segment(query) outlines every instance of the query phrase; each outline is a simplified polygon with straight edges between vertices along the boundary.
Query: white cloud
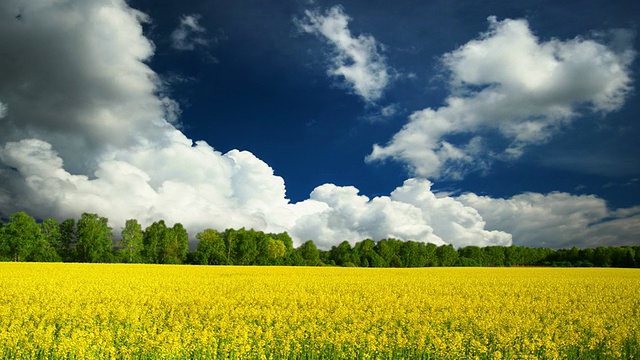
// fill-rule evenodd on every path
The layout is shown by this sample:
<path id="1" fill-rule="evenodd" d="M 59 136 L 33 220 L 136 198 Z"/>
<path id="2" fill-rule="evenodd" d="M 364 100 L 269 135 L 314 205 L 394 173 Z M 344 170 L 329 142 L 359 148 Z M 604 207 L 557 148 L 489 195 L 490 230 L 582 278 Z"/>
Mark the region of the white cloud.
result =
<path id="1" fill-rule="evenodd" d="M 366 238 L 377 240 L 388 237 L 434 243 L 439 245 L 449 243 L 455 246 L 478 245 L 511 245 L 511 235 L 500 231 L 487 231 L 483 220 L 476 210 L 463 204 L 455 199 L 447 196 L 439 197 L 431 191 L 431 183 L 423 179 L 408 179 L 403 185 L 392 192 L 390 196 L 382 196 L 371 199 L 358 194 L 358 189 L 351 187 L 340 187 L 330 184 L 323 185 L 315 189 L 307 201 L 293 205 L 294 210 L 299 206 L 306 206 L 306 214 L 300 216 L 291 232 L 299 239 L 313 239 L 320 247 L 327 248 L 342 240 L 349 240 L 352 244 Z"/>
<path id="2" fill-rule="evenodd" d="M 4 216 L 22 209 L 38 217 L 77 218 L 83 212 L 95 212 L 108 218 L 116 233 L 128 218 L 137 218 L 144 226 L 163 218 L 168 223 L 182 222 L 192 236 L 205 228 L 245 227 L 274 232 L 289 231 L 298 245 L 311 238 L 325 249 L 344 240 L 356 241 L 369 237 L 376 240 L 387 237 L 463 245 L 509 245 L 512 235 L 501 231 L 492 215 L 484 210 L 489 202 L 498 200 L 481 198 L 473 205 L 469 199 L 438 196 L 431 191 L 431 182 L 411 178 L 389 195 L 372 199 L 359 195 L 357 189 L 326 184 L 315 189 L 307 201 L 291 205 L 285 195 L 285 183 L 269 166 L 249 152 L 235 150 L 222 154 L 203 141 L 191 141 L 171 123 L 179 113 L 170 99 L 161 94 L 162 87 L 157 75 L 143 62 L 153 54 L 153 45 L 143 36 L 140 22 L 147 18 L 128 7 L 123 0 L 70 0 L 59 2 L 33 2 L 25 0 L 6 0 L 0 3 L 0 46 L 6 54 L 13 54 L 0 68 L 0 99 L 4 115 L 0 122 L 0 213 Z M 612 214 L 626 229 L 637 229 L 630 214 L 620 212 Z M 582 208 L 590 206 L 599 211 L 601 202 L 593 200 L 571 209 L 580 220 Z M 528 234 L 512 224 L 503 228 L 526 241 Z M 608 230 L 603 225 L 589 233 L 592 239 Z M 19 22 L 11 11 L 24 8 Z M 600 219 L 604 213 L 596 212 L 594 219 Z M 554 234 L 549 226 L 549 239 Z"/>
<path id="3" fill-rule="evenodd" d="M 193 50 L 200 45 L 205 47 L 209 45 L 209 40 L 203 36 L 206 32 L 205 28 L 199 24 L 201 16 L 197 14 L 193 14 L 189 15 L 183 15 L 180 20 L 180 23 L 176 29 L 171 34 L 172 47 L 178 50 Z"/>
<path id="4" fill-rule="evenodd" d="M 365 35 L 353 36 L 348 27 L 350 19 L 344 12 L 343 8 L 339 5 L 333 7 L 323 15 L 316 10 L 312 11 L 307 10 L 305 19 L 297 21 L 298 26 L 305 32 L 320 35 L 326 39 L 334 48 L 334 54 L 333 63 L 328 72 L 332 76 L 343 77 L 350 85 L 355 93 L 362 97 L 366 102 L 373 102 L 380 98 L 385 88 L 390 83 L 390 76 L 385 59 L 378 51 L 380 46 L 373 36 Z"/>
<path id="5" fill-rule="evenodd" d="M 10 168 L 0 170 L 0 178 L 11 185 L 12 202 L 1 204 L 4 211 L 15 211 L 26 208 L 33 216 L 46 217 L 54 215 L 59 218 L 76 217 L 83 212 L 97 212 L 109 218 L 114 225 L 122 226 L 127 218 L 136 218 L 146 225 L 159 219 L 165 219 L 170 222 L 180 222 L 192 231 L 199 231 L 207 227 L 222 229 L 229 227 L 251 227 L 264 230 L 272 230 L 266 215 L 274 209 L 288 205 L 284 195 L 284 183 L 282 179 L 273 175 L 272 169 L 248 152 L 232 151 L 224 155 L 216 152 L 205 143 L 200 142 L 192 146 L 190 141 L 176 131 L 176 141 L 167 146 L 133 149 L 102 162 L 91 177 L 83 175 L 73 175 L 63 169 L 63 160 L 55 153 L 50 144 L 40 140 L 30 139 L 5 144 L 0 150 L 0 161 Z"/>
<path id="6" fill-rule="evenodd" d="M 407 124 L 384 146 L 376 145 L 366 161 L 376 161 L 390 158 L 404 162 L 416 175 L 432 178 L 461 178 L 467 171 L 485 167 L 495 158 L 511 158 L 521 156 L 527 145 L 545 142 L 560 129 L 579 115 L 579 107 L 588 106 L 592 111 L 605 113 L 619 109 L 624 103 L 626 94 L 632 89 L 629 66 L 635 54 L 628 46 L 615 50 L 595 41 L 581 38 L 564 41 L 553 39 L 543 43 L 532 33 L 526 20 L 510 20 L 498 21 L 493 17 L 489 17 L 490 31 L 442 57 L 442 63 L 450 73 L 450 89 L 452 93 L 446 100 L 446 105 L 435 110 L 430 108 L 418 111 L 411 115 Z M 487 132 L 496 132 L 511 142 L 506 149 L 487 149 L 480 135 Z M 454 135 L 470 138 L 467 143 L 448 140 Z"/>
<path id="7" fill-rule="evenodd" d="M 402 111 L 398 104 L 392 104 L 385 106 L 379 106 L 374 104 L 370 104 L 367 107 L 367 114 L 361 118 L 372 123 L 379 123 L 386 122 L 395 117 Z"/>
<path id="8" fill-rule="evenodd" d="M 512 241 L 511 234 L 500 231 L 489 231 L 485 229 L 485 222 L 482 216 L 472 207 L 466 206 L 455 198 L 448 196 L 438 196 L 431 191 L 431 184 L 428 180 L 410 179 L 391 193 L 391 199 L 413 205 L 422 210 L 423 221 L 433 227 L 435 233 L 447 242 L 457 247 L 472 245 L 484 246 L 497 245 L 509 246 Z"/>
<path id="9" fill-rule="evenodd" d="M 162 139 L 171 127 L 164 119 L 164 106 L 157 94 L 159 77 L 143 62 L 153 55 L 154 47 L 142 34 L 142 22 L 148 20 L 145 15 L 128 7 L 124 1 L 103 1 L 99 0 L 50 2 L 42 1 L 7 0 L 0 3 L 0 42 L 5 56 L 0 67 L 0 99 L 8 108 L 1 125 L 0 144 L 32 137 L 50 142 L 65 161 L 65 166 L 75 172 L 86 172 L 96 166 L 99 158 L 105 151 L 145 144 L 151 139 Z M 20 21 L 15 18 L 15 9 L 22 9 Z"/>
<path id="10" fill-rule="evenodd" d="M 23 209 L 40 218 L 54 216 L 60 219 L 79 216 L 82 212 L 96 212 L 110 219 L 111 225 L 117 230 L 127 218 L 138 218 L 145 226 L 159 219 L 182 223 L 192 235 L 205 228 L 245 227 L 268 231 L 292 231 L 298 242 L 314 234 L 310 219 L 327 217 L 331 223 L 331 231 L 317 238 L 326 246 L 342 241 L 346 235 L 354 242 L 362 235 L 376 237 L 389 235 L 439 241 L 419 215 L 421 211 L 413 206 L 381 198 L 359 203 L 362 209 L 342 205 L 358 198 L 350 191 L 325 192 L 330 185 L 319 187 L 308 201 L 298 204 L 288 204 L 283 179 L 274 175 L 270 167 L 250 153 L 234 150 L 222 155 L 204 142 L 194 142 L 187 138 L 170 123 L 179 113 L 172 100 L 161 94 L 165 89 L 158 77 L 144 62 L 153 54 L 153 45 L 143 36 L 140 24 L 147 17 L 129 8 L 123 1 L 74 1 L 71 14 L 65 4 L 40 2 L 37 9 L 28 2 L 8 1 L 1 4 L 0 43 L 7 53 L 15 53 L 17 58 L 0 71 L 0 97 L 4 108 L 10 109 L 0 124 L 0 212 L 6 214 Z M 16 21 L 11 15 L 10 9 L 24 7 L 22 21 Z M 360 218 L 361 225 L 355 230 L 346 219 Z"/>
<path id="11" fill-rule="evenodd" d="M 510 245 L 511 235 L 501 232 L 484 230 L 484 221 L 473 208 L 466 207 L 451 197 L 435 197 L 427 180 L 409 180 L 389 196 L 377 197 L 371 200 L 358 194 L 357 188 L 325 184 L 315 189 L 308 200 L 292 205 L 286 199 L 283 179 L 273 175 L 273 170 L 250 153 L 235 150 L 223 155 L 201 141 L 194 145 L 176 130 L 174 142 L 168 146 L 133 149 L 115 155 L 113 159 L 102 161 L 93 176 L 73 175 L 63 169 L 63 161 L 46 141 L 31 139 L 7 143 L 0 150 L 0 162 L 8 168 L 0 169 L 0 180 L 9 186 L 11 196 L 0 204 L 6 213 L 26 209 L 35 216 L 43 218 L 54 215 L 59 218 L 77 217 L 81 212 L 96 212 L 109 218 L 113 226 L 122 226 L 127 218 L 137 218 L 144 226 L 162 218 L 171 223 L 180 222 L 193 233 L 211 227 L 219 229 L 244 227 L 276 232 L 289 231 L 298 245 L 311 238 L 322 248 L 329 248 L 344 240 L 354 243 L 366 238 L 379 239 L 392 237 L 440 244 L 451 243 L 457 246 L 474 245 Z"/>
<path id="12" fill-rule="evenodd" d="M 309 202 L 316 204 L 320 211 L 314 212 L 299 219 L 292 230 L 292 234 L 299 238 L 313 239 L 317 245 L 323 248 L 328 248 L 342 240 L 347 240 L 353 244 L 358 241 L 368 238 L 377 240 L 390 237 L 404 239 L 409 239 L 440 244 L 445 243 L 442 239 L 433 233 L 433 228 L 424 222 L 421 210 L 409 204 L 393 201 L 388 197 L 377 197 L 371 200 L 365 196 L 358 195 L 358 189 L 351 187 L 339 187 L 332 184 L 326 184 L 316 188 L 311 194 Z"/>
<path id="13" fill-rule="evenodd" d="M 176 102 L 162 94 L 165 89 L 157 75 L 143 62 L 153 55 L 154 46 L 143 36 L 141 22 L 147 20 L 146 16 L 128 7 L 124 1 L 95 0 L 33 3 L 28 1 L 9 0 L 0 3 L 0 44 L 5 52 L 13 55 L 0 68 L 0 98 L 6 113 L 0 124 L 0 212 L 5 214 L 24 209 L 37 216 L 76 217 L 83 211 L 97 212 L 109 218 L 115 228 L 122 226 L 124 218 L 136 217 L 146 224 L 163 218 L 170 222 L 182 221 L 193 234 L 206 226 L 221 228 L 243 226 L 270 230 L 264 208 L 276 208 L 286 203 L 283 180 L 273 175 L 272 169 L 250 153 L 234 151 L 222 155 L 203 142 L 194 143 L 173 127 L 180 112 Z M 23 9 L 20 21 L 11 13 L 15 9 Z"/>
<path id="14" fill-rule="evenodd" d="M 574 246 L 583 247 L 593 247 L 603 245 L 630 245 L 637 244 L 637 236 L 640 230 L 640 207 L 615 210 L 608 209 L 604 200 L 591 195 L 578 196 L 565 193 L 555 192 L 550 194 L 528 193 L 520 194 L 508 199 L 498 199 L 472 194 L 464 194 L 455 199 L 477 210 L 485 221 L 487 228 L 499 230 L 513 234 L 514 245 L 537 247 L 566 248 Z"/>

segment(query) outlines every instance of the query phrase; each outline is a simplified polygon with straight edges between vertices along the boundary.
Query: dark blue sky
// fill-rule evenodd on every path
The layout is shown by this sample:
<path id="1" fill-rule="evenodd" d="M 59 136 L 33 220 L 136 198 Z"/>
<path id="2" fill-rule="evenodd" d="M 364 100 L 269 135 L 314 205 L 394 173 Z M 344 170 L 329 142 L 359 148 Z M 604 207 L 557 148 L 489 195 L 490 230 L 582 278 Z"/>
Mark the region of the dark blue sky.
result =
<path id="1" fill-rule="evenodd" d="M 439 108 L 448 94 L 445 76 L 439 61 L 441 56 L 476 38 L 487 29 L 487 17 L 526 19 L 532 31 L 542 42 L 553 38 L 567 40 L 619 28 L 637 30 L 640 5 L 634 1 L 553 2 L 549 1 L 504 2 L 468 1 L 397 1 L 392 4 L 385 1 L 302 2 L 226 1 L 135 1 L 129 4 L 151 16 L 145 32 L 157 47 L 149 65 L 170 82 L 170 95 L 179 102 L 183 110 L 181 118 L 185 133 L 192 139 L 203 139 L 222 153 L 232 149 L 249 150 L 267 163 L 287 182 L 287 197 L 294 201 L 305 199 L 313 188 L 325 182 L 355 186 L 368 195 L 387 194 L 410 175 L 404 165 L 396 161 L 364 163 L 374 144 L 384 144 L 405 124 L 410 113 L 429 107 Z M 529 146 L 519 159 L 493 162 L 489 169 L 468 174 L 461 180 L 441 179 L 434 182 L 434 189 L 506 197 L 527 191 L 542 192 L 561 191 L 579 194 L 595 194 L 606 199 L 612 207 L 640 205 L 640 184 L 635 180 L 640 176 L 638 114 L 640 110 L 637 92 L 631 92 L 621 110 L 605 114 L 586 112 L 558 131 L 549 141 Z M 322 12 L 339 3 L 350 18 L 349 29 L 353 35 L 372 35 L 383 47 L 387 65 L 400 73 L 373 105 L 348 90 L 339 78 L 327 76 L 331 47 L 317 37 L 300 31 L 293 20 L 304 17 L 304 9 L 315 8 Z M 188 51 L 177 51 L 171 47 L 170 35 L 178 25 L 180 15 L 199 14 L 199 24 L 207 30 L 203 36 L 213 40 L 207 46 Z M 396 115 L 376 120 L 380 107 L 395 105 Z M 639 66 L 636 60 L 632 65 L 634 79 Z M 637 35 L 633 43 L 634 50 L 640 48 Z"/>
<path id="2" fill-rule="evenodd" d="M 298 245 L 312 238 L 324 250 L 347 240 L 394 238 L 460 246 L 514 245 L 559 247 L 638 244 L 640 233 L 640 103 L 637 90 L 640 4 L 636 1 L 528 2 L 446 1 L 235 1 L 67 0 L 55 1 L 3 0 L 0 9 L 0 219 L 22 210 L 38 218 L 78 218 L 84 211 L 107 217 L 116 234 L 127 219 L 137 218 L 145 228 L 157 220 L 183 224 L 193 240 L 204 229 L 250 228 L 268 232 L 288 232 Z"/>

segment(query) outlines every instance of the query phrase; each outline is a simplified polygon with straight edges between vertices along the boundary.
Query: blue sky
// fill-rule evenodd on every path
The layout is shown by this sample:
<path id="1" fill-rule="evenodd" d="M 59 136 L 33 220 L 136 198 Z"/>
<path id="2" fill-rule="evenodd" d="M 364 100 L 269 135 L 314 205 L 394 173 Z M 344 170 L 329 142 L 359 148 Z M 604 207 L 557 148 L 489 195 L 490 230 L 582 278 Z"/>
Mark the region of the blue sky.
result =
<path id="1" fill-rule="evenodd" d="M 148 34 L 158 48 L 150 66 L 162 74 L 177 75 L 190 80 L 173 86 L 176 99 L 184 105 L 181 119 L 186 134 L 195 139 L 204 139 L 222 152 L 237 148 L 249 150 L 272 166 L 287 181 L 287 194 L 293 200 L 303 200 L 316 185 L 326 182 L 356 186 L 364 193 L 372 195 L 387 194 L 408 176 L 402 165 L 392 162 L 368 164 L 363 161 L 374 143 L 383 144 L 407 122 L 408 115 L 423 108 L 441 106 L 448 93 L 446 79 L 439 62 L 441 56 L 474 39 L 488 28 L 487 17 L 526 19 L 534 33 L 543 41 L 555 38 L 565 40 L 620 28 L 635 30 L 637 22 L 633 15 L 639 6 L 631 2 L 589 2 L 571 7 L 537 1 L 505 5 L 502 1 L 475 6 L 473 2 L 430 2 L 400 1 L 391 6 L 385 2 L 320 2 L 310 5 L 300 2 L 284 2 L 279 5 L 250 1 L 226 2 L 155 2 L 135 1 L 130 4 L 153 16 Z M 635 94 L 631 93 L 620 110 L 605 115 L 588 113 L 575 119 L 544 144 L 535 144 L 516 160 L 495 163 L 487 172 L 473 172 L 461 180 L 437 182 L 436 188 L 457 191 L 474 191 L 496 196 L 511 196 L 524 191 L 561 191 L 598 194 L 617 206 L 636 205 L 640 200 L 638 187 L 616 191 L 611 188 L 626 184 L 638 177 L 638 127 L 634 125 L 638 107 Z M 321 13 L 342 4 L 344 14 L 350 17 L 349 28 L 354 36 L 370 35 L 382 46 L 386 65 L 399 73 L 384 91 L 380 99 L 370 104 L 349 89 L 343 78 L 326 75 L 333 49 L 321 38 L 300 32 L 293 20 L 303 19 L 305 9 L 317 9 Z M 192 51 L 176 51 L 171 46 L 170 35 L 179 20 L 174 14 L 198 14 L 198 23 L 208 30 L 199 35 L 210 40 L 209 46 L 198 46 Z M 393 117 L 375 118 L 384 106 L 394 106 L 397 110 Z"/>
<path id="2" fill-rule="evenodd" d="M 26 209 L 40 217 L 74 217 L 84 210 L 108 215 L 115 230 L 132 216 L 147 224 L 160 218 L 185 224 L 192 236 L 203 228 L 251 227 L 267 231 L 289 231 L 298 243 L 311 237 L 324 249 L 345 240 L 390 237 L 463 245 L 587 246 L 637 244 L 640 232 L 640 157 L 637 84 L 638 18 L 640 4 L 633 1 L 548 2 L 402 1 L 279 1 L 71 1 L 33 3 L 11 0 L 0 6 L 4 23 L 0 43 L 6 50 L 0 66 L 0 146 L 0 214 Z"/>

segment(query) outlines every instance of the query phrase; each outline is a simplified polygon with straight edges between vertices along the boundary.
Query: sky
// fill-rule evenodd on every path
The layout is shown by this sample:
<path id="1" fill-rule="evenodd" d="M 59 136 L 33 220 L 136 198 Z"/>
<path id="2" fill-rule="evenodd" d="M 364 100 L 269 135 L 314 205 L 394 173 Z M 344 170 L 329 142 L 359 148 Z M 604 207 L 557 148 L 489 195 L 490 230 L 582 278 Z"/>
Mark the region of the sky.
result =
<path id="1" fill-rule="evenodd" d="M 0 218 L 22 210 L 38 218 L 77 218 L 85 211 L 108 217 L 116 235 L 130 217 L 146 226 L 157 220 L 183 224 L 192 238 L 203 229 L 249 228 L 270 232 L 288 231 L 297 246 L 310 238 L 323 250 L 345 241 L 390 238 L 463 246 L 515 245 L 558 248 L 640 244 L 640 100 L 637 93 L 640 5 L 637 1 L 416 1 L 284 1 L 4 0 L 0 3 Z"/>

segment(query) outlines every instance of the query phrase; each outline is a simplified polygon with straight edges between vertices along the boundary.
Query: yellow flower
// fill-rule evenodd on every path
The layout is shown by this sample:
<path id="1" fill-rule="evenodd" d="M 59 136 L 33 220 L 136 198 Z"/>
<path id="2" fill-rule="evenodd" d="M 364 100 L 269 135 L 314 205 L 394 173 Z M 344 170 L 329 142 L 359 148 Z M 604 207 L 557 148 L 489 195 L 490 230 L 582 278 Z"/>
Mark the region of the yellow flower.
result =
<path id="1" fill-rule="evenodd" d="M 188 266 L 0 263 L 0 358 L 24 358 L 43 357 L 100 359 L 105 358 L 228 358 L 271 359 L 307 357 L 326 358 L 399 358 L 436 357 L 444 359 L 477 358 L 509 359 L 564 358 L 577 351 L 597 357 L 628 357 L 629 345 L 640 345 L 640 318 L 632 316 L 640 306 L 640 272 L 632 269 L 455 268 L 401 269 L 292 268 L 282 267 L 204 267 Z"/>

